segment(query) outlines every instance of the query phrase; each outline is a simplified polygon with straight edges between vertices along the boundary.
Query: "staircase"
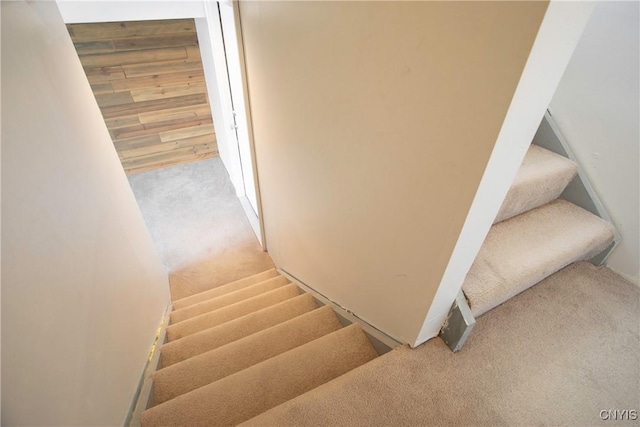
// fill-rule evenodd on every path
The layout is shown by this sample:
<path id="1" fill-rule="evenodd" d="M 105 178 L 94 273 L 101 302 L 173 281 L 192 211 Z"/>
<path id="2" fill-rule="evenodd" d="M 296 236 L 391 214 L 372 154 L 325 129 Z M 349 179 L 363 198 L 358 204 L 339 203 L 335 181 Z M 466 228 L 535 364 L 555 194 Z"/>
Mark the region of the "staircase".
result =
<path id="1" fill-rule="evenodd" d="M 310 294 L 306 294 L 274 270 L 268 271 L 175 301 L 167 330 L 167 343 L 161 347 L 161 368 L 153 374 L 153 406 L 142 413 L 141 426 L 219 426 L 236 425 L 317 387 L 377 357 L 377 352 L 359 325 L 354 324 L 344 327 L 330 306 L 320 306 Z"/>
<path id="2" fill-rule="evenodd" d="M 576 175 L 576 165 L 568 159 L 535 145 L 531 145 L 490 231 L 464 281 L 463 290 L 475 318 L 499 305 L 573 262 L 590 259 L 606 249 L 614 240 L 614 229 L 610 224 L 580 207 L 558 198 Z"/>

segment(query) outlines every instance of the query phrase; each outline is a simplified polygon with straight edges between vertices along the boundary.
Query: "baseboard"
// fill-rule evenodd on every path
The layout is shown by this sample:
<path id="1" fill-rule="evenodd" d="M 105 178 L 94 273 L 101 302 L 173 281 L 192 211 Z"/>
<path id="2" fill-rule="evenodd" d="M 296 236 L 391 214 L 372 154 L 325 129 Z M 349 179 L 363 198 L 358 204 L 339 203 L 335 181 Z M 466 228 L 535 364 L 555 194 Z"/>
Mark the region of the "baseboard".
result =
<path id="1" fill-rule="evenodd" d="M 156 334 L 156 338 L 150 350 L 149 356 L 132 402 L 131 408 L 125 420 L 124 426 L 137 427 L 141 426 L 141 418 L 142 412 L 153 405 L 153 383 L 152 374 L 159 368 L 160 360 L 160 346 L 166 342 L 166 331 L 169 321 L 172 308 L 171 302 L 166 309 Z"/>
<path id="2" fill-rule="evenodd" d="M 330 306 L 338 316 L 343 326 L 354 323 L 358 323 L 366 334 L 380 355 L 386 353 L 403 344 L 368 323 L 347 309 L 323 295 L 286 271 L 278 268 L 277 271 L 282 275 L 286 277 L 306 292 L 310 294 L 318 301 L 322 304 Z"/>

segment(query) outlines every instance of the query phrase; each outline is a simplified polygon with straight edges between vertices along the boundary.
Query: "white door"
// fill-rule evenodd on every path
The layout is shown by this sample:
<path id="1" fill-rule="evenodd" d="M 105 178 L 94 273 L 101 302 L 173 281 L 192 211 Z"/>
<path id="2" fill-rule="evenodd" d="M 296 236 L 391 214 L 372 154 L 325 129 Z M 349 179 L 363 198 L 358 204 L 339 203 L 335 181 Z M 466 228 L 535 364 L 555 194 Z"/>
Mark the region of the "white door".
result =
<path id="1" fill-rule="evenodd" d="M 257 197 L 252 157 L 250 145 L 247 111 L 245 101 L 245 89 L 242 76 L 241 55 L 241 44 L 233 3 L 229 1 L 220 1 L 219 6 L 221 23 L 226 56 L 232 102 L 232 112 L 235 122 L 235 133 L 238 143 L 238 148 L 243 179 L 245 194 L 254 212 L 258 215 Z"/>

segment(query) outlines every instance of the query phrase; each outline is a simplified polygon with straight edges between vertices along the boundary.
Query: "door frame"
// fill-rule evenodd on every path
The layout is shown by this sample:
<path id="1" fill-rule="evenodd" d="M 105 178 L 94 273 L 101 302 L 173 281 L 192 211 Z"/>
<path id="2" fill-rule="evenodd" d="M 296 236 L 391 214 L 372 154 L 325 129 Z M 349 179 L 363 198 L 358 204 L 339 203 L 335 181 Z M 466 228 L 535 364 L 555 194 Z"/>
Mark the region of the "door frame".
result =
<path id="1" fill-rule="evenodd" d="M 81 1 L 55 0 L 65 23 L 88 23 L 191 18 L 195 20 L 198 39 L 200 46 L 205 78 L 220 156 L 251 226 L 262 247 L 266 252 L 266 244 L 252 130 L 251 119 L 238 4 L 229 0 L 221 0 L 220 7 L 228 7 L 232 13 L 220 13 L 218 1 L 209 0 L 163 1 L 143 1 L 125 2 L 113 0 L 99 1 Z M 223 35 L 223 26 L 235 30 L 235 34 Z M 241 129 L 244 138 L 236 138 L 236 126 Z M 225 49 L 225 43 L 236 43 L 231 49 Z M 232 57 L 226 51 L 236 52 Z M 235 73 L 231 79 L 228 71 Z M 232 79 L 237 84 L 231 85 Z M 247 195 L 247 190 L 254 193 Z M 237 100 L 233 104 L 232 97 Z"/>

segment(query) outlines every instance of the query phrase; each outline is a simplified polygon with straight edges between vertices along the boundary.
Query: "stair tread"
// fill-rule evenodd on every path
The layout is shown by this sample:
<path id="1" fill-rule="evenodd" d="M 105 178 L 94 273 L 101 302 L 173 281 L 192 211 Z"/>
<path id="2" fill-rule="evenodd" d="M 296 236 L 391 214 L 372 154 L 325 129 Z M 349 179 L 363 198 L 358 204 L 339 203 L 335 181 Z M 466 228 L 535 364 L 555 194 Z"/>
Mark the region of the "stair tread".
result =
<path id="1" fill-rule="evenodd" d="M 154 404 L 159 404 L 218 380 L 229 375 L 271 358 L 342 328 L 341 323 L 330 306 L 324 306 L 236 341 L 186 360 L 155 372 L 153 376 Z"/>
<path id="2" fill-rule="evenodd" d="M 236 303 L 283 286 L 291 282 L 283 276 L 277 276 L 242 288 L 180 309 L 174 310 L 170 315 L 171 323 L 174 324 L 187 319 Z"/>
<path id="3" fill-rule="evenodd" d="M 545 205 L 494 225 L 488 235 L 464 281 L 463 289 L 474 315 L 478 316 L 502 303 L 564 267 L 576 261 L 590 259 L 608 247 L 614 239 L 613 227 L 605 221 L 585 210 L 564 200 L 559 199 Z"/>
<path id="4" fill-rule="evenodd" d="M 222 324 L 165 344 L 160 349 L 162 366 L 166 367 L 222 346 L 257 332 L 291 319 L 295 317 L 311 311 L 317 308 L 317 304 L 314 298 L 309 294 L 303 294 L 298 296 L 227 322 Z"/>
<path id="5" fill-rule="evenodd" d="M 210 312 L 199 315 L 167 327 L 167 340 L 170 342 L 229 321 L 234 319 L 294 297 L 300 294 L 300 289 L 294 284 L 289 284 L 273 290 L 227 306 Z"/>
<path id="6" fill-rule="evenodd" d="M 317 387 L 379 356 L 358 324 L 353 324 L 221 379 L 146 410 L 142 415 L 142 426 L 177 425 L 203 426 L 216 425 L 236 425 Z"/>
<path id="7" fill-rule="evenodd" d="M 500 222 L 527 211 L 541 206 L 559 197 L 566 187 L 576 175 L 577 168 L 574 162 L 562 156 L 538 146 L 532 144 L 529 149 L 504 201 L 495 219 L 494 223 Z"/>
<path id="8" fill-rule="evenodd" d="M 210 299 L 214 298 L 263 281 L 281 275 L 274 269 L 270 269 L 263 272 L 244 278 L 204 291 L 173 301 L 173 309 L 176 310 Z"/>

